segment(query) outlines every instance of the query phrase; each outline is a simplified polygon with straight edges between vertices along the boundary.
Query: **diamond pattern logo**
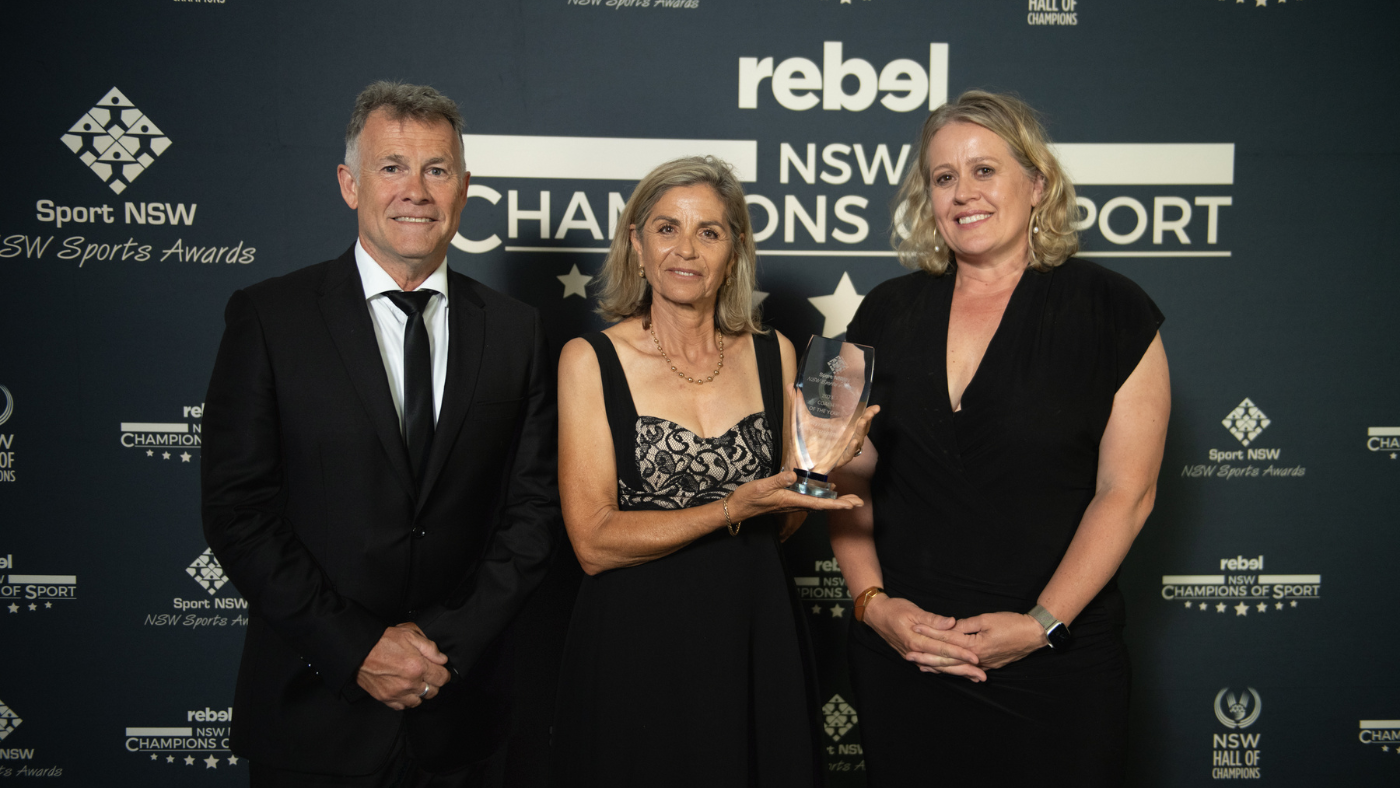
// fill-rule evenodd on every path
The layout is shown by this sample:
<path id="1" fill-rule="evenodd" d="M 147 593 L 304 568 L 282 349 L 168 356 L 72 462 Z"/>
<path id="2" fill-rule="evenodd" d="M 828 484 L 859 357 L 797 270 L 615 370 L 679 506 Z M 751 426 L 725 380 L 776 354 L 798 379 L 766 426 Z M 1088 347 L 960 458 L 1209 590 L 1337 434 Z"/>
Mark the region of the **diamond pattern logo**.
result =
<path id="1" fill-rule="evenodd" d="M 0 701 L 0 740 L 7 738 L 22 721 L 10 708 Z"/>
<path id="2" fill-rule="evenodd" d="M 59 139 L 116 193 L 120 194 L 172 144 L 162 131 L 117 88 L 113 87 Z"/>
<path id="3" fill-rule="evenodd" d="M 198 582 L 210 595 L 214 595 L 228 580 L 221 565 L 213 554 L 211 549 L 207 548 L 185 571 Z"/>
<path id="4" fill-rule="evenodd" d="M 856 710 L 838 694 L 832 697 L 821 709 L 824 716 L 824 731 L 836 741 L 852 729 L 857 722 Z"/>
<path id="5" fill-rule="evenodd" d="M 1249 398 L 1245 398 L 1222 422 L 1223 426 L 1246 447 L 1266 428 L 1270 425 L 1271 421 Z"/>

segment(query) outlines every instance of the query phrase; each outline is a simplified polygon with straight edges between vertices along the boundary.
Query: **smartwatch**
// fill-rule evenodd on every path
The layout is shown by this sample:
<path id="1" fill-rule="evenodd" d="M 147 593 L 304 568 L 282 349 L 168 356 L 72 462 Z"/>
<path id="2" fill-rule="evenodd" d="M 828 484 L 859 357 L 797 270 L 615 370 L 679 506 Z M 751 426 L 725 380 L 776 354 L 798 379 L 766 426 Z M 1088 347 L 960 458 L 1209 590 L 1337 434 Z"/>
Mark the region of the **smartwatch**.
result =
<path id="1" fill-rule="evenodd" d="M 1037 604 L 1027 613 L 1043 627 L 1051 649 L 1063 648 L 1068 645 L 1071 636 L 1067 625 L 1057 619 L 1041 605 Z"/>

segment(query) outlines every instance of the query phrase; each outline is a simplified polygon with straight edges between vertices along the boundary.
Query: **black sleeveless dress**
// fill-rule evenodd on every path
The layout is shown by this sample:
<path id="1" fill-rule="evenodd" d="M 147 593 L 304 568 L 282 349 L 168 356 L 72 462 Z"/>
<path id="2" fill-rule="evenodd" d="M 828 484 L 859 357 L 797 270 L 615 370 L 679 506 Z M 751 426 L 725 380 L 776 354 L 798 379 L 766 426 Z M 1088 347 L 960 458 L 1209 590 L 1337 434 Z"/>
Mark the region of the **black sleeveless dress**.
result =
<path id="1" fill-rule="evenodd" d="M 553 783 L 560 787 L 705 786 L 811 787 L 820 781 L 814 672 L 793 586 L 780 554 L 777 518 L 763 517 L 745 521 L 737 537 L 722 528 L 661 559 L 584 578 L 577 596 L 563 661 L 553 737 Z M 764 410 L 747 416 L 722 435 L 705 439 L 670 421 L 638 414 L 612 340 L 600 332 L 584 335 L 598 357 L 618 473 L 618 499 L 621 510 L 686 508 L 716 501 L 741 484 L 780 471 L 783 400 L 781 361 L 775 333 L 753 336 Z"/>
<path id="2" fill-rule="evenodd" d="M 956 413 L 951 411 L 946 374 L 947 331 L 955 276 L 916 273 L 883 283 L 866 296 L 848 330 L 848 340 L 875 346 L 879 359 L 870 402 L 883 406 L 869 434 L 880 455 L 872 486 L 876 546 L 887 591 L 935 613 L 963 618 L 991 611 L 1028 612 L 1059 565 L 1096 490 L 1099 445 L 1117 392 L 1151 344 L 1163 319 L 1153 301 L 1129 279 L 1092 263 L 1072 259 L 1049 272 L 1025 271 Z M 1124 778 L 1130 668 L 1122 635 L 1125 608 L 1114 577 L 1072 624 L 1069 648 L 1038 650 L 1021 660 L 988 672 L 987 682 L 975 684 L 961 677 L 918 672 L 866 625 L 853 625 L 848 649 L 871 788 L 925 784 L 931 772 L 946 781 L 1018 785 L 1118 785 Z"/>

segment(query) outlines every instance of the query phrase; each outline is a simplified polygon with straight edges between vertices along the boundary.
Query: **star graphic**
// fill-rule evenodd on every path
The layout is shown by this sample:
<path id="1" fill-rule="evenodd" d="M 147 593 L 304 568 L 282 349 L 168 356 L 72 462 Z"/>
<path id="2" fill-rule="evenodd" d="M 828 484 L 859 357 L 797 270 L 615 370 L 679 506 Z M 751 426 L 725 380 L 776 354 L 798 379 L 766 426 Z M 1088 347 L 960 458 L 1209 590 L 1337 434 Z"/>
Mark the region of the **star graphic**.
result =
<path id="1" fill-rule="evenodd" d="M 171 456 L 170 452 L 163 452 L 161 457 L 165 460 L 170 460 Z"/>
<path id="2" fill-rule="evenodd" d="M 1397 459 L 1397 453 L 1391 453 L 1389 458 L 1393 460 Z"/>
<path id="3" fill-rule="evenodd" d="M 1298 604 L 1296 600 L 1291 600 L 1290 603 L 1290 607 L 1296 608 Z"/>
<path id="4" fill-rule="evenodd" d="M 168 763 L 174 763 L 175 759 L 173 755 L 169 755 L 166 759 L 167 764 Z"/>
<path id="5" fill-rule="evenodd" d="M 17 613 L 19 610 L 19 605 L 12 603 L 8 607 L 10 613 Z"/>
<path id="6" fill-rule="evenodd" d="M 206 764 L 206 768 L 213 769 L 217 769 L 219 760 L 215 756 L 211 755 L 205 759 L 203 759 Z"/>
<path id="7" fill-rule="evenodd" d="M 155 456 L 153 450 L 149 449 L 146 452 L 146 456 L 151 457 Z"/>
<path id="8" fill-rule="evenodd" d="M 851 0 L 841 0 L 841 4 L 850 4 L 851 2 Z"/>
<path id="9" fill-rule="evenodd" d="M 187 756 L 183 759 L 186 765 L 194 765 L 195 759 L 191 756 Z"/>
<path id="10" fill-rule="evenodd" d="M 154 753 L 152 753 L 150 757 L 153 761 L 158 759 L 158 754 Z"/>
<path id="11" fill-rule="evenodd" d="M 1257 610 L 1261 613 L 1266 612 L 1268 607 L 1267 603 L 1261 602 L 1257 605 Z"/>
<path id="12" fill-rule="evenodd" d="M 1387 745 L 1383 745 L 1382 747 L 1382 751 L 1385 752 L 1389 750 L 1388 746 Z"/>
<path id="13" fill-rule="evenodd" d="M 835 604 L 831 611 L 833 618 L 838 618 L 842 617 L 845 609 L 841 604 Z"/>
<path id="14" fill-rule="evenodd" d="M 1226 611 L 1226 606 L 1223 602 L 1221 603 L 1217 603 L 1216 608 L 1216 613 L 1222 613 Z"/>
<path id="15" fill-rule="evenodd" d="M 1199 609 L 1203 611 L 1204 611 L 1208 608 L 1207 603 L 1203 602 L 1202 601 L 1199 605 Z"/>
<path id="16" fill-rule="evenodd" d="M 843 334 L 864 297 L 857 293 L 847 272 L 844 272 L 832 295 L 808 297 L 809 302 L 825 316 L 823 335 L 833 337 Z"/>
<path id="17" fill-rule="evenodd" d="M 1256 7 L 1265 7 L 1267 3 L 1267 0 L 1255 0 Z"/>
<path id="18" fill-rule="evenodd" d="M 755 289 L 753 292 L 752 301 L 752 305 L 756 307 L 762 303 L 770 294 L 770 293 Z"/>
<path id="19" fill-rule="evenodd" d="M 187 463 L 191 461 L 192 455 L 187 452 L 183 452 L 180 456 L 183 462 Z"/>
<path id="20" fill-rule="evenodd" d="M 1279 610 L 1283 609 L 1283 604 L 1282 602 L 1278 602 L 1275 606 L 1275 610 Z"/>
<path id="21" fill-rule="evenodd" d="M 575 263 L 568 274 L 556 276 L 564 285 L 563 297 L 566 298 L 572 295 L 576 295 L 587 300 L 586 286 L 593 278 L 580 272 Z"/>
<path id="22" fill-rule="evenodd" d="M 1234 608 L 1236 612 L 1237 616 L 1247 616 L 1248 612 L 1248 607 L 1245 603 L 1241 602 Z"/>
<path id="23" fill-rule="evenodd" d="M 36 611 L 37 609 L 37 604 L 33 603 L 28 604 L 28 609 L 31 611 Z"/>
<path id="24" fill-rule="evenodd" d="M 1187 601 L 1183 604 L 1186 609 L 1190 609 L 1192 605 L 1191 602 Z"/>
<path id="25" fill-rule="evenodd" d="M 231 754 L 228 759 L 230 765 L 236 765 L 239 759 L 234 755 Z"/>
<path id="26" fill-rule="evenodd" d="M 50 602 L 46 602 L 45 604 L 45 608 L 47 609 L 51 609 L 52 607 L 52 603 Z"/>
<path id="27" fill-rule="evenodd" d="M 812 614 L 816 615 L 821 612 L 821 608 L 819 604 L 814 604 L 811 610 Z"/>

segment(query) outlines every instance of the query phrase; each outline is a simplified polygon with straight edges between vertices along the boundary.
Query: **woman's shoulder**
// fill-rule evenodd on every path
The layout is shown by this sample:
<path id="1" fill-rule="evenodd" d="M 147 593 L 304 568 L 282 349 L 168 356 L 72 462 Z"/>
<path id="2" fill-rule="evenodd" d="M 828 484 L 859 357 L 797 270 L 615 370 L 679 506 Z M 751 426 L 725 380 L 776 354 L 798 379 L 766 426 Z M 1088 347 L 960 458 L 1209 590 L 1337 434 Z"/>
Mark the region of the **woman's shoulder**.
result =
<path id="1" fill-rule="evenodd" d="M 952 285 L 953 277 L 950 272 L 941 276 L 920 270 L 885 280 L 874 286 L 864 298 L 862 302 L 862 309 L 872 304 L 882 307 L 896 307 L 913 302 L 930 289 L 935 289 L 943 285 Z"/>
<path id="2" fill-rule="evenodd" d="M 1125 275 L 1088 260 L 1076 257 L 1069 257 L 1059 266 L 1051 270 L 1056 278 L 1064 280 L 1066 284 L 1079 288 L 1088 287 L 1101 291 L 1110 296 L 1146 296 L 1145 291 L 1135 282 Z"/>
<path id="3" fill-rule="evenodd" d="M 848 340 L 858 342 L 873 342 L 890 324 L 919 319 L 926 305 L 929 294 L 943 287 L 952 285 L 953 277 L 950 273 L 939 276 L 923 271 L 917 271 L 886 280 L 876 285 L 864 296 L 848 330 Z"/>

